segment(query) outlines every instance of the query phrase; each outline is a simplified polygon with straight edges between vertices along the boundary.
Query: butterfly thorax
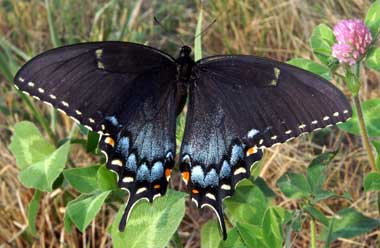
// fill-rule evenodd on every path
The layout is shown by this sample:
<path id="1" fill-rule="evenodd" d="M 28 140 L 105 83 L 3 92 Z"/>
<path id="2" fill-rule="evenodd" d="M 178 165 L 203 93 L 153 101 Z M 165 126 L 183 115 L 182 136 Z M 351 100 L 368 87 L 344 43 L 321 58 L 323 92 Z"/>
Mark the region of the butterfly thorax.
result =
<path id="1" fill-rule="evenodd" d="M 177 63 L 178 77 L 177 79 L 183 82 L 189 82 L 192 71 L 194 65 L 194 61 L 190 56 L 192 51 L 190 47 L 186 46 L 183 46 L 180 51 L 179 55 L 176 61 Z"/>

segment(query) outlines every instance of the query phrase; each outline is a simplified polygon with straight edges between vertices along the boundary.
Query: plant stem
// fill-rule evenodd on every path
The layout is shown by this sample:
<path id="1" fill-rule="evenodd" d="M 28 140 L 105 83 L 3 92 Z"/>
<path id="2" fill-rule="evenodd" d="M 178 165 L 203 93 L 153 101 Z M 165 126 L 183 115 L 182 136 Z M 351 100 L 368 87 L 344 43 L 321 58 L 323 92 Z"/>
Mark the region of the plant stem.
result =
<path id="1" fill-rule="evenodd" d="M 369 140 L 368 133 L 365 125 L 363 112 L 362 109 L 359 93 L 352 97 L 354 104 L 355 108 L 356 108 L 359 125 L 362 141 L 365 149 L 366 149 L 368 156 L 369 163 L 373 172 L 377 171 L 376 165 L 375 164 L 375 160 Z M 354 72 L 358 79 L 359 77 L 360 79 L 360 65 L 356 64 L 353 69 L 354 69 Z"/>
<path id="2" fill-rule="evenodd" d="M 317 248 L 316 243 L 316 223 L 314 218 L 312 217 L 310 221 L 310 228 L 311 242 L 310 247 L 313 248 Z"/>
<path id="3" fill-rule="evenodd" d="M 369 163 L 373 172 L 378 170 L 377 169 L 375 164 L 375 160 L 370 143 L 364 120 L 364 118 L 362 110 L 361 101 L 359 95 L 355 95 L 357 96 L 353 96 L 353 100 L 355 108 L 356 108 L 357 114 L 360 130 L 362 141 L 365 149 L 366 149 L 368 156 Z"/>

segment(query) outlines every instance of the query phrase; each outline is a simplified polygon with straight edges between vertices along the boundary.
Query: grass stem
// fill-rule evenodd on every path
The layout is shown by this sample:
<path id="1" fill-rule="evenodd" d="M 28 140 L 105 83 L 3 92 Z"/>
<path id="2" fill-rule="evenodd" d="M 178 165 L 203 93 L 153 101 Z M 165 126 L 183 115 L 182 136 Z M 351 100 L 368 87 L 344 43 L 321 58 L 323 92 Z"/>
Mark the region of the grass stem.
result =
<path id="1" fill-rule="evenodd" d="M 356 109 L 359 125 L 362 141 L 365 149 L 366 149 L 368 156 L 369 163 L 373 172 L 377 171 L 375 160 L 369 140 L 369 138 L 367 130 L 365 124 L 361 101 L 359 94 L 356 94 L 356 95 L 352 97 L 355 109 Z M 356 64 L 353 69 L 355 74 L 359 79 L 360 77 L 360 65 Z"/>
<path id="2" fill-rule="evenodd" d="M 311 218 L 310 223 L 310 234 L 311 238 L 310 243 L 311 241 L 310 246 L 312 248 L 317 248 L 316 243 L 316 223 L 314 218 Z"/>

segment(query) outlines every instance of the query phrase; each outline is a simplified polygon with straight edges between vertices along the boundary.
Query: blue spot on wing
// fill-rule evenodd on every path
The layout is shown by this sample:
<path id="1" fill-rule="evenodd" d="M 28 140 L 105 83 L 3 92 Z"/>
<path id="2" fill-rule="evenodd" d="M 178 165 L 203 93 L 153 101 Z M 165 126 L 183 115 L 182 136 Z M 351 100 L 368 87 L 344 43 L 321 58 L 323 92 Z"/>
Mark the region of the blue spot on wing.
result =
<path id="1" fill-rule="evenodd" d="M 201 166 L 194 166 L 196 167 L 192 168 L 191 175 L 191 179 L 193 183 L 197 183 L 202 186 L 204 186 L 205 185 L 204 180 L 204 172 Z"/>
<path id="2" fill-rule="evenodd" d="M 233 145 L 231 154 L 230 163 L 233 166 L 237 164 L 238 162 L 244 158 L 244 152 L 242 147 L 238 145 Z"/>
<path id="3" fill-rule="evenodd" d="M 119 139 L 117 144 L 116 151 L 124 155 L 128 154 L 129 145 L 129 141 L 128 137 L 123 137 Z"/>
<path id="4" fill-rule="evenodd" d="M 213 169 L 209 171 L 206 176 L 204 180 L 205 184 L 205 186 L 212 186 L 210 187 L 218 186 L 219 182 L 219 179 L 217 174 L 215 170 L 216 169 Z"/>
<path id="5" fill-rule="evenodd" d="M 231 174 L 231 170 L 230 166 L 227 161 L 224 161 L 222 165 L 222 167 L 220 171 L 220 178 L 226 178 L 230 176 Z"/>
<path id="6" fill-rule="evenodd" d="M 104 119 L 109 121 L 110 122 L 111 122 L 112 125 L 116 127 L 116 125 L 117 127 L 119 123 L 118 122 L 117 118 L 114 116 L 109 116 Z"/>
<path id="7" fill-rule="evenodd" d="M 159 161 L 157 161 L 157 163 L 156 161 L 151 169 L 151 174 L 150 181 L 153 182 L 155 180 L 159 179 L 163 177 L 164 170 L 163 167 L 163 163 Z"/>
<path id="8" fill-rule="evenodd" d="M 137 164 L 136 157 L 133 153 L 128 157 L 125 167 L 130 171 L 136 172 L 137 168 Z"/>
<path id="9" fill-rule="evenodd" d="M 137 170 L 137 175 L 136 177 L 138 181 L 140 181 L 149 180 L 150 176 L 149 170 L 146 164 L 144 162 L 140 167 L 138 171 Z"/>

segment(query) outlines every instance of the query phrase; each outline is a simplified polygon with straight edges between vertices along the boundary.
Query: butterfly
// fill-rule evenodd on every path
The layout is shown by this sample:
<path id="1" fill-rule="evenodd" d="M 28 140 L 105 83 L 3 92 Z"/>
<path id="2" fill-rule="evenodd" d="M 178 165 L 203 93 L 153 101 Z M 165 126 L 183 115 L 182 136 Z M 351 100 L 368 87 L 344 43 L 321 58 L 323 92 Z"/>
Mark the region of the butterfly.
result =
<path id="1" fill-rule="evenodd" d="M 165 194 L 173 167 L 178 162 L 182 176 L 192 200 L 198 208 L 209 207 L 217 214 L 224 239 L 227 237 L 222 205 L 223 199 L 233 195 L 236 186 L 241 180 L 250 176 L 250 167 L 262 158 L 264 148 L 288 141 L 302 134 L 345 121 L 352 115 L 351 107 L 343 93 L 327 80 L 294 66 L 269 59 L 248 55 L 218 55 L 193 61 L 191 47 L 182 46 L 178 57 L 174 58 L 165 52 L 148 46 L 127 42 L 108 41 L 76 44 L 50 50 L 37 56 L 24 65 L 15 76 L 15 84 L 18 89 L 56 108 L 69 116 L 76 122 L 101 135 L 99 146 L 106 157 L 106 167 L 117 174 L 118 186 L 130 193 L 119 227 L 120 231 L 124 229 L 131 211 L 138 201 L 144 199 L 151 201 Z M 179 155 L 176 160 L 176 118 L 183 109 L 188 101 L 184 135 Z"/>

